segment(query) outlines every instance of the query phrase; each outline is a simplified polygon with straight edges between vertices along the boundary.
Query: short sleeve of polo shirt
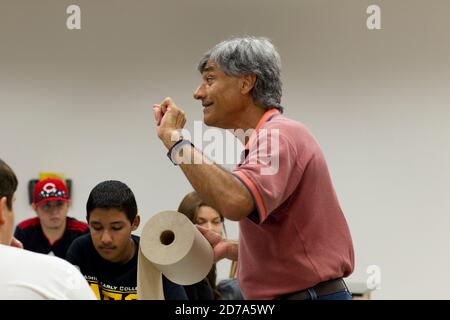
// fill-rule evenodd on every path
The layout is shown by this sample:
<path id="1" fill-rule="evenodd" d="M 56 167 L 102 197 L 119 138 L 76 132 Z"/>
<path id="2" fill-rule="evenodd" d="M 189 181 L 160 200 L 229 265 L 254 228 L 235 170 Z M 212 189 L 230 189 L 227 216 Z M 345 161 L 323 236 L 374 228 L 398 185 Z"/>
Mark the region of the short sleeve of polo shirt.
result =
<path id="1" fill-rule="evenodd" d="M 261 223 L 289 197 L 295 190 L 302 175 L 302 170 L 295 146 L 291 142 L 288 137 L 279 131 L 277 132 L 269 129 L 264 132 L 259 131 L 249 150 L 249 152 L 243 163 L 233 170 L 233 174 L 245 185 L 252 195 L 258 213 L 259 223 Z"/>

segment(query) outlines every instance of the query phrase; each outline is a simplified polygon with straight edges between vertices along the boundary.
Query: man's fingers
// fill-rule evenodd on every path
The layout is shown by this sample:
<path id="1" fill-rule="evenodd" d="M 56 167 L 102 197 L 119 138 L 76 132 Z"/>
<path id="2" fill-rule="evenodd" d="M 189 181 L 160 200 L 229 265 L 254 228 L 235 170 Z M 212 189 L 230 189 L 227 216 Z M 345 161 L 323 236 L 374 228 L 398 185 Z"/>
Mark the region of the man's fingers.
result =
<path id="1" fill-rule="evenodd" d="M 228 244 L 227 246 L 226 242 L 222 242 L 220 243 L 219 243 L 213 248 L 214 252 L 214 262 L 217 262 L 221 260 L 226 257 L 227 257 L 228 249 Z"/>
<path id="2" fill-rule="evenodd" d="M 171 98 L 169 97 L 167 97 L 162 101 L 161 106 L 169 106 L 173 104 L 173 102 Z"/>
<path id="3" fill-rule="evenodd" d="M 206 228 L 199 225 L 196 225 L 197 229 L 204 235 L 210 230 Z"/>
<path id="4" fill-rule="evenodd" d="M 183 111 L 182 111 L 178 113 L 177 118 L 177 125 L 182 128 L 183 128 L 186 122 L 186 120 L 185 115 Z"/>
<path id="5" fill-rule="evenodd" d="M 160 110 L 161 110 L 162 115 L 164 115 L 168 110 L 169 106 L 167 105 L 161 104 Z"/>
<path id="6" fill-rule="evenodd" d="M 169 96 L 162 101 L 160 105 L 163 115 L 168 111 L 173 110 L 177 111 L 181 111 L 175 104 L 171 98 Z"/>
<path id="7" fill-rule="evenodd" d="M 222 237 L 222 236 L 213 231 L 198 225 L 195 225 L 205 238 L 206 238 L 213 248 L 214 254 L 214 262 L 217 262 L 222 259 L 226 257 L 227 257 L 228 250 L 228 246 L 227 244 Z"/>
<path id="8" fill-rule="evenodd" d="M 214 247 L 219 244 L 223 240 L 222 236 L 208 229 L 198 225 L 196 226 L 198 229 L 202 234 L 208 241 L 211 245 L 213 247 Z"/>
<path id="9" fill-rule="evenodd" d="M 157 126 L 159 126 L 161 122 L 162 117 L 161 110 L 159 106 L 160 105 L 153 105 L 153 107 L 154 115 Z"/>
<path id="10" fill-rule="evenodd" d="M 164 114 L 168 108 L 172 106 L 173 104 L 173 102 L 170 97 L 166 98 L 161 102 L 160 106 L 163 113 Z"/>

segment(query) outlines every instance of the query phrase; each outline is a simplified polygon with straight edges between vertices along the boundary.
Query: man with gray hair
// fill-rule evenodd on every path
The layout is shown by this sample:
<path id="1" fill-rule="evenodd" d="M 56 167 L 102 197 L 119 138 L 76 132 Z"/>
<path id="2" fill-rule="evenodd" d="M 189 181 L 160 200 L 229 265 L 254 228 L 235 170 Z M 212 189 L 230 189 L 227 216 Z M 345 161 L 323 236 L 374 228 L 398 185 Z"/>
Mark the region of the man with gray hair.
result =
<path id="1" fill-rule="evenodd" d="M 198 65 L 198 69 L 202 75 L 202 81 L 194 93 L 194 98 L 202 102 L 205 125 L 226 129 L 253 130 L 252 136 L 242 137 L 245 148 L 242 162 L 230 173 L 210 161 L 189 141 L 183 138 L 180 132 L 186 121 L 184 112 L 169 98 L 153 106 L 157 128 L 157 134 L 169 151 L 167 155 L 174 164 L 179 165 L 186 177 L 205 202 L 231 220 L 239 221 L 240 231 L 239 243 L 225 240 L 203 228 L 199 228 L 214 248 L 215 261 L 225 258 L 238 260 L 238 280 L 246 299 L 352 299 L 343 279 L 354 270 L 354 255 L 351 235 L 337 198 L 323 154 L 316 140 L 305 126 L 282 115 L 281 98 L 282 93 L 280 56 L 271 42 L 265 38 L 244 37 L 231 39 L 218 44 L 205 54 Z M 267 170 L 273 160 L 278 162 L 277 170 Z"/>

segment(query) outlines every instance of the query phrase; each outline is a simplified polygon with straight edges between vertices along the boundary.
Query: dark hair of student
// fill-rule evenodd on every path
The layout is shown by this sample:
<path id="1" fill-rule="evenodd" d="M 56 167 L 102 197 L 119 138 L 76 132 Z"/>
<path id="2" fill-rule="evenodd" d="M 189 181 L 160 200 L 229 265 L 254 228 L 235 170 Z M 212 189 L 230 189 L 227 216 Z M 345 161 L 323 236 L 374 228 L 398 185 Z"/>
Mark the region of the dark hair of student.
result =
<path id="1" fill-rule="evenodd" d="M 13 171 L 4 161 L 0 159 L 0 199 L 6 196 L 6 204 L 9 210 L 12 210 L 13 195 L 17 189 L 18 183 L 17 177 Z"/>
<path id="2" fill-rule="evenodd" d="M 86 207 L 87 214 L 86 218 L 89 223 L 90 214 L 93 210 L 98 208 L 103 209 L 116 209 L 124 213 L 132 224 L 138 212 L 137 205 L 134 194 L 128 186 L 122 182 L 113 180 L 109 180 L 100 183 L 93 188 L 89 196 Z"/>

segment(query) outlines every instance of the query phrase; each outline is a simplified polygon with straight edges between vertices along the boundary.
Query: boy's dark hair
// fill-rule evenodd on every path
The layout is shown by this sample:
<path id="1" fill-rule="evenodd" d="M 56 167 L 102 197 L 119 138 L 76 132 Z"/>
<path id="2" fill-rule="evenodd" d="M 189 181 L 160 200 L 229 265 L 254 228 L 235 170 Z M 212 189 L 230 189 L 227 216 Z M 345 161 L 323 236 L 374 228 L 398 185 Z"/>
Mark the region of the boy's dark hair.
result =
<path id="1" fill-rule="evenodd" d="M 13 195 L 17 189 L 18 183 L 17 177 L 14 172 L 4 161 L 0 159 L 0 199 L 6 197 L 7 201 L 6 203 L 9 210 L 12 210 Z"/>
<path id="2" fill-rule="evenodd" d="M 87 213 L 86 219 L 89 223 L 90 214 L 93 210 L 98 208 L 105 209 L 116 209 L 124 213 L 132 224 L 138 212 L 137 205 L 134 194 L 127 185 L 119 181 L 109 180 L 100 183 L 94 187 L 89 196 L 86 207 Z"/>

